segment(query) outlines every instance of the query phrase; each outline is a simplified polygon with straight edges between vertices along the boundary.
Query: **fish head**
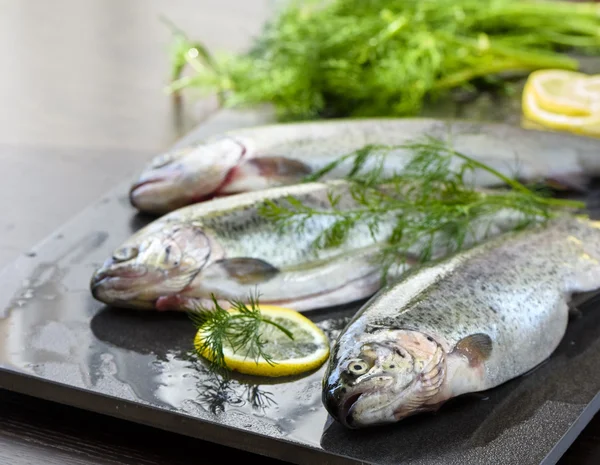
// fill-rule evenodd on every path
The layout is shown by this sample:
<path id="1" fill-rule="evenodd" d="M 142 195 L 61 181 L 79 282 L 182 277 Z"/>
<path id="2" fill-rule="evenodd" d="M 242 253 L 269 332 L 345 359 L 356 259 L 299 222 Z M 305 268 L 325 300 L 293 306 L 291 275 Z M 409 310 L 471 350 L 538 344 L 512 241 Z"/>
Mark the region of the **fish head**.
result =
<path id="1" fill-rule="evenodd" d="M 324 381 L 323 392 L 323 403 L 331 416 L 348 428 L 352 429 L 396 422 L 408 416 L 424 411 L 433 409 L 428 404 L 439 392 L 445 377 L 445 352 L 433 338 L 418 331 L 402 330 L 382 330 L 368 334 L 364 333 L 360 336 L 338 341 L 341 346 L 334 349 Z"/>
<path id="2" fill-rule="evenodd" d="M 208 143 L 194 145 L 162 154 L 154 158 L 131 187 L 129 195 L 131 204 L 141 211 L 160 214 L 194 203 L 210 198 L 215 195 L 221 186 L 226 183 L 229 175 L 232 171 L 242 160 L 246 154 L 246 144 L 234 138 L 224 137 Z"/>
<path id="3" fill-rule="evenodd" d="M 218 246 L 198 223 L 191 222 L 187 223 L 173 222 L 172 223 L 152 224 L 141 230 L 115 250 L 99 269 L 92 276 L 90 285 L 92 294 L 96 299 L 110 305 L 134 308 L 160 308 L 158 304 L 159 299 L 180 294 L 219 252 Z"/>

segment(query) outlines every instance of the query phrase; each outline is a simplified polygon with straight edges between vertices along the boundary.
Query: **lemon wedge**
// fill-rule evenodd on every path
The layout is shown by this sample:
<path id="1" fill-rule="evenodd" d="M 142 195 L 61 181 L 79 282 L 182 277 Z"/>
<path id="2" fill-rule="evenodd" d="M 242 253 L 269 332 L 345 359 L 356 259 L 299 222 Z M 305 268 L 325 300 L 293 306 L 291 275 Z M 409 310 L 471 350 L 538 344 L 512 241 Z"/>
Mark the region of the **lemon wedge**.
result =
<path id="1" fill-rule="evenodd" d="M 228 369 L 245 374 L 272 377 L 291 376 L 310 371 L 319 367 L 328 359 L 330 350 L 328 338 L 323 331 L 310 320 L 298 312 L 287 308 L 260 304 L 259 309 L 263 317 L 272 321 L 290 331 L 293 336 L 293 340 L 275 326 L 262 322 L 259 330 L 264 344 L 261 350 L 271 358 L 270 363 L 262 357 L 257 357 L 253 354 L 246 354 L 236 353 L 224 341 L 223 346 L 224 362 Z M 200 329 L 197 333 L 193 344 L 202 356 L 211 360 L 211 355 L 208 350 L 202 351 L 207 334 Z"/>
<path id="2" fill-rule="evenodd" d="M 532 72 L 529 76 L 527 84 L 529 93 L 533 94 L 537 103 L 540 108 L 549 112 L 572 116 L 585 116 L 590 115 L 594 95 L 586 85 L 587 75 L 577 72 L 561 70 L 542 70 Z"/>
<path id="3" fill-rule="evenodd" d="M 589 105 L 587 114 L 574 115 L 568 112 L 551 111 L 547 109 L 548 105 L 542 106 L 534 89 L 533 81 L 528 81 L 525 86 L 522 98 L 522 110 L 525 117 L 533 123 L 536 123 L 548 128 L 561 131 L 567 131 L 575 134 L 600 137 L 600 112 L 596 110 L 596 105 Z M 571 109 L 576 107 L 572 104 Z"/>

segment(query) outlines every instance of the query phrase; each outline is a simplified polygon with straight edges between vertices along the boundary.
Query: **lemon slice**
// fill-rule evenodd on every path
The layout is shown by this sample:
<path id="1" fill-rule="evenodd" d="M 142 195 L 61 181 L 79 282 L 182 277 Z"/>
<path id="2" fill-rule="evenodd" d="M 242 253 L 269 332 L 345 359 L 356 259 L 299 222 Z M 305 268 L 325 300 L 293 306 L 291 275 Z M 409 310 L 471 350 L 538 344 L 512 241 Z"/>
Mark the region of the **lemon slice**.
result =
<path id="1" fill-rule="evenodd" d="M 600 100 L 600 76 L 593 76 L 585 79 L 581 79 L 573 82 L 573 89 L 574 93 L 577 98 L 584 99 L 592 105 L 597 104 Z"/>
<path id="2" fill-rule="evenodd" d="M 566 131 L 577 134 L 598 137 L 600 137 L 600 112 L 594 111 L 587 115 L 581 116 L 576 116 L 549 111 L 540 106 L 540 104 L 536 98 L 536 94 L 532 91 L 530 82 L 528 82 L 523 92 L 522 103 L 522 109 L 524 116 L 533 122 L 543 125 L 545 127 L 557 130 Z"/>
<path id="3" fill-rule="evenodd" d="M 289 330 L 295 339 L 291 339 L 279 329 L 272 325 L 265 323 L 261 324 L 261 338 L 265 343 L 262 349 L 271 359 L 271 364 L 261 357 L 257 359 L 254 354 L 246 354 L 234 353 L 231 347 L 224 344 L 223 351 L 225 363 L 228 369 L 250 375 L 276 377 L 297 375 L 320 367 L 328 359 L 330 348 L 328 339 L 324 332 L 310 320 L 298 312 L 287 308 L 265 305 L 259 305 L 260 310 L 263 316 Z M 196 349 L 206 358 L 211 359 L 209 351 L 201 351 L 206 335 L 201 329 L 197 332 L 194 342 Z"/>
<path id="4" fill-rule="evenodd" d="M 549 112 L 572 116 L 588 116 L 592 111 L 591 106 L 594 94 L 588 89 L 587 84 L 588 78 L 585 74 L 571 71 L 559 70 L 540 70 L 531 73 L 528 78 L 527 86 L 529 92 L 533 94 L 540 108 Z"/>

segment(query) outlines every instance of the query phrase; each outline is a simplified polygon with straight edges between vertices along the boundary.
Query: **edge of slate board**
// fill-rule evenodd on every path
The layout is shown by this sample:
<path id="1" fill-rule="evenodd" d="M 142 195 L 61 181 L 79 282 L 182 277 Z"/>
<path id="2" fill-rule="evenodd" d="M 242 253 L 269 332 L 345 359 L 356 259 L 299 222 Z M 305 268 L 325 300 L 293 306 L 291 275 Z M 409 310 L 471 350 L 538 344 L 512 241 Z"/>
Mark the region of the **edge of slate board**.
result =
<path id="1" fill-rule="evenodd" d="M 541 465 L 552 465 L 556 464 L 583 431 L 600 409 L 600 391 L 587 406 L 581 414 L 561 439 L 555 445 L 542 462 Z"/>
<path id="2" fill-rule="evenodd" d="M 111 396 L 94 391 L 89 391 L 0 367 L 0 388 L 26 395 L 144 425 L 149 426 L 260 455 L 299 464 L 310 464 L 317 460 L 323 463 L 323 455 L 321 451 L 308 446 L 275 438 L 206 420 L 199 420 L 190 415 L 177 412 L 175 417 L 172 412 Z M 333 465 L 359 464 L 364 463 L 350 458 L 328 454 L 326 463 Z M 189 421 L 193 422 L 195 434 L 191 434 L 185 424 Z"/>

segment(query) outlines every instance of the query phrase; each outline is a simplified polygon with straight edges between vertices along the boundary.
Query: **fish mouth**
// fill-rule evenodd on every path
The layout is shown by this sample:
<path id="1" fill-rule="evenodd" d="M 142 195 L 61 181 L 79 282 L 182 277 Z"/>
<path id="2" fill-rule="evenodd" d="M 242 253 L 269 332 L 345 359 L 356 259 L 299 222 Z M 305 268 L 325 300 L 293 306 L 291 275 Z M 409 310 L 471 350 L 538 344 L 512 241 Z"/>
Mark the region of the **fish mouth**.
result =
<path id="1" fill-rule="evenodd" d="M 176 297 L 187 288 L 201 270 L 202 266 L 190 271 L 181 276 L 166 277 L 164 272 L 143 267 L 136 268 L 108 269 L 100 269 L 93 274 L 90 281 L 90 292 L 95 299 L 108 305 L 125 308 L 136 308 L 161 310 L 157 304 L 162 300 Z"/>
<path id="2" fill-rule="evenodd" d="M 93 297 L 97 300 L 107 304 L 114 304 L 118 302 L 133 301 L 137 299 L 141 289 L 152 285 L 155 280 L 154 277 L 144 265 L 139 267 L 128 267 L 116 268 L 104 267 L 97 270 L 92 276 L 90 280 L 90 291 Z M 144 280 L 144 285 L 140 286 L 142 280 Z"/>
<path id="3" fill-rule="evenodd" d="M 372 424 L 362 422 L 354 417 L 357 406 L 367 400 L 372 396 L 378 397 L 385 402 L 378 403 L 377 407 L 369 407 L 369 412 L 372 413 L 385 410 L 399 401 L 406 391 L 406 386 L 398 392 L 392 387 L 395 377 L 376 374 L 365 379 L 366 382 L 384 381 L 383 385 L 358 386 L 354 392 L 350 392 L 345 398 L 341 399 L 340 406 L 337 415 L 337 419 L 341 424 L 350 429 L 358 429 Z M 388 396 L 385 394 L 391 389 L 392 395 Z"/>
<path id="4" fill-rule="evenodd" d="M 353 418 L 353 411 L 354 407 L 360 399 L 365 393 L 361 392 L 349 396 L 344 402 L 340 411 L 339 420 L 347 427 L 352 429 L 356 428 L 354 419 Z"/>
<path id="5" fill-rule="evenodd" d="M 167 180 L 165 177 L 156 177 L 156 178 L 140 180 L 136 182 L 131 186 L 129 193 L 131 197 L 135 192 L 137 190 L 151 184 L 155 184 L 163 182 Z"/>
<path id="6" fill-rule="evenodd" d="M 245 142 L 229 137 L 215 142 L 211 145 L 197 147 L 169 160 L 167 163 L 154 165 L 142 173 L 137 181 L 131 185 L 129 192 L 130 204 L 140 210 L 157 211 L 170 210 L 210 199 L 219 195 L 219 191 L 223 189 L 231 180 L 235 170 L 248 155 L 248 149 Z"/>
<path id="7" fill-rule="evenodd" d="M 132 293 L 133 289 L 132 282 L 137 279 L 141 278 L 147 274 L 147 270 L 145 269 L 128 269 L 115 271 L 110 269 L 100 269 L 93 274 L 90 281 L 90 290 L 93 297 L 97 300 L 107 303 L 113 302 L 116 299 L 109 296 L 112 294 L 119 293 Z"/>
<path id="8" fill-rule="evenodd" d="M 146 205 L 148 199 L 152 199 L 157 196 L 156 191 L 163 191 L 177 181 L 177 176 L 171 176 L 159 175 L 152 177 L 143 177 L 131 185 L 129 192 L 129 201 L 132 206 L 138 209 L 144 209 L 151 208 Z"/>
<path id="9" fill-rule="evenodd" d="M 96 270 L 91 279 L 92 286 L 109 279 L 114 278 L 138 278 L 148 274 L 148 268 L 145 266 L 128 266 L 114 267 L 115 263 L 114 259 L 110 259 L 101 267 Z"/>

